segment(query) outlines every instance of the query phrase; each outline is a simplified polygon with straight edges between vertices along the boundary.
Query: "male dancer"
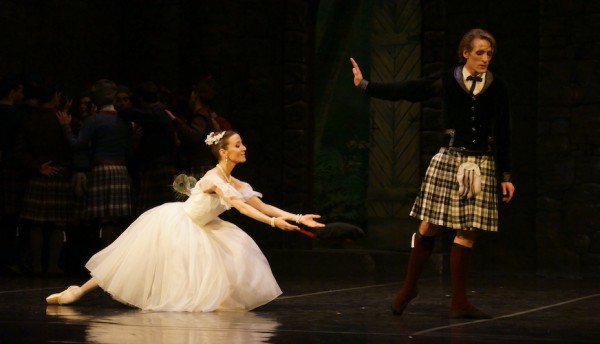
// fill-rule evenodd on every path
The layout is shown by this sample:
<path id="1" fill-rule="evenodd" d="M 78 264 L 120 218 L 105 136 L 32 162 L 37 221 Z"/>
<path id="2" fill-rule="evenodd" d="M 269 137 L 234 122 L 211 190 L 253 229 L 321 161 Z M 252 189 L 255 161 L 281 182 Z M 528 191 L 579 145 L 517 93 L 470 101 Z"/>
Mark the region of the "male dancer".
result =
<path id="1" fill-rule="evenodd" d="M 367 96 L 393 101 L 402 100 L 419 102 L 441 94 L 444 104 L 444 120 L 446 132 L 450 135 L 448 146 L 443 148 L 432 158 L 410 215 L 422 221 L 415 236 L 403 287 L 392 302 L 391 308 L 394 315 L 401 315 L 408 304 L 418 293 L 417 285 L 420 274 L 434 247 L 435 237 L 440 227 L 447 227 L 456 231 L 450 255 L 452 298 L 450 318 L 490 318 L 490 316 L 469 304 L 466 297 L 466 288 L 474 242 L 479 231 L 497 231 L 498 219 L 497 179 L 500 183 L 503 203 L 512 200 L 515 189 L 511 181 L 509 147 L 510 114 L 507 86 L 487 69 L 496 49 L 496 41 L 490 33 L 481 29 L 472 29 L 463 36 L 458 48 L 459 65 L 437 77 L 389 83 L 373 83 L 364 79 L 357 63 L 352 59 L 355 86 L 362 90 Z"/>

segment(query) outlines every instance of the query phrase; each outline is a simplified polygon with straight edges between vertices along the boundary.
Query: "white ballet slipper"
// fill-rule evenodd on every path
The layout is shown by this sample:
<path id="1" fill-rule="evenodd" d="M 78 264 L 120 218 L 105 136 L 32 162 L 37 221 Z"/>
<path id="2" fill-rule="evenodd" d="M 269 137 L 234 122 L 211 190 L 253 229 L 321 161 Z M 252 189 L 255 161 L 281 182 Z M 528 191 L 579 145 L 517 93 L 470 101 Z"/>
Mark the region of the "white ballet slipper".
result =
<path id="1" fill-rule="evenodd" d="M 48 304 L 54 304 L 63 305 L 72 303 L 78 300 L 81 296 L 80 286 L 69 286 L 66 290 L 60 293 L 53 294 L 47 297 L 46 300 Z"/>

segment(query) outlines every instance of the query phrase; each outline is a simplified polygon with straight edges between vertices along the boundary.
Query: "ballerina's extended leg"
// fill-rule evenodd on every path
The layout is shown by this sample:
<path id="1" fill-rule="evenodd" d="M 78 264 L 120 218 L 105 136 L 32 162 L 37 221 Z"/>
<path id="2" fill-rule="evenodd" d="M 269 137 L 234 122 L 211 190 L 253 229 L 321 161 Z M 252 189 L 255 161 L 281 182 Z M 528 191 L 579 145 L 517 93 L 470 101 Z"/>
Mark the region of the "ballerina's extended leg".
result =
<path id="1" fill-rule="evenodd" d="M 83 285 L 81 287 L 77 286 L 69 286 L 67 289 L 60 293 L 53 294 L 47 297 L 46 300 L 48 304 L 56 304 L 63 305 L 70 304 L 80 299 L 83 295 L 99 286 L 94 278 L 92 278 Z"/>

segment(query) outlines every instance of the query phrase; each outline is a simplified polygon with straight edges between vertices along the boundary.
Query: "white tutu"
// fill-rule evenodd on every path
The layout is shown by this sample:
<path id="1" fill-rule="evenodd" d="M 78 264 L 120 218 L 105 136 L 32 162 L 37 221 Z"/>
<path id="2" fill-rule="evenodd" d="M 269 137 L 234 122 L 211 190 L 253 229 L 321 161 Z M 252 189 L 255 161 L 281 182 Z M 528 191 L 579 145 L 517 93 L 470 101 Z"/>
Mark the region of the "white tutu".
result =
<path id="1" fill-rule="evenodd" d="M 246 183 L 240 192 L 210 172 L 195 185 L 190 198 L 186 202 L 167 203 L 149 210 L 143 214 L 118 238 L 109 246 L 92 257 L 86 265 L 101 287 L 119 301 L 145 310 L 205 312 L 216 310 L 249 310 L 262 305 L 276 298 L 281 292 L 266 259 L 254 241 L 243 231 L 234 224 L 220 219 L 218 215 L 227 209 L 227 205 L 218 195 L 201 192 L 215 185 L 229 195 L 233 194 L 246 200 L 250 197 L 260 196 Z"/>

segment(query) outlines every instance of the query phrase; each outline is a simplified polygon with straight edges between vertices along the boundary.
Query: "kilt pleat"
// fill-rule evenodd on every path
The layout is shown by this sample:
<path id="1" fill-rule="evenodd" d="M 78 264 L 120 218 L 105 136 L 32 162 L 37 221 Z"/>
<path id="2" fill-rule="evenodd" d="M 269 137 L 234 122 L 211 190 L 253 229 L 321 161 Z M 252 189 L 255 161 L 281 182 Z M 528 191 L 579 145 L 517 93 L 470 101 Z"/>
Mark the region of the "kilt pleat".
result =
<path id="1" fill-rule="evenodd" d="M 52 177 L 38 176 L 31 177 L 27 183 L 21 211 L 20 217 L 24 219 L 41 222 L 70 222 L 74 220 L 76 215 L 74 211 L 75 197 L 71 180 L 71 175 L 53 176 Z"/>
<path id="2" fill-rule="evenodd" d="M 494 159 L 492 155 L 470 156 L 442 148 L 432 159 L 429 166 L 410 214 L 410 216 L 433 224 L 451 228 L 467 230 L 478 229 L 489 231 L 498 231 L 498 196 Z M 459 185 L 456 176 L 459 166 L 466 162 L 473 162 L 480 167 L 482 191 L 477 196 L 471 199 L 461 198 L 458 194 Z"/>
<path id="3" fill-rule="evenodd" d="M 127 216 L 131 214 L 131 183 L 126 166 L 116 165 L 99 165 L 92 168 L 88 176 L 87 216 L 93 218 L 114 217 Z"/>

